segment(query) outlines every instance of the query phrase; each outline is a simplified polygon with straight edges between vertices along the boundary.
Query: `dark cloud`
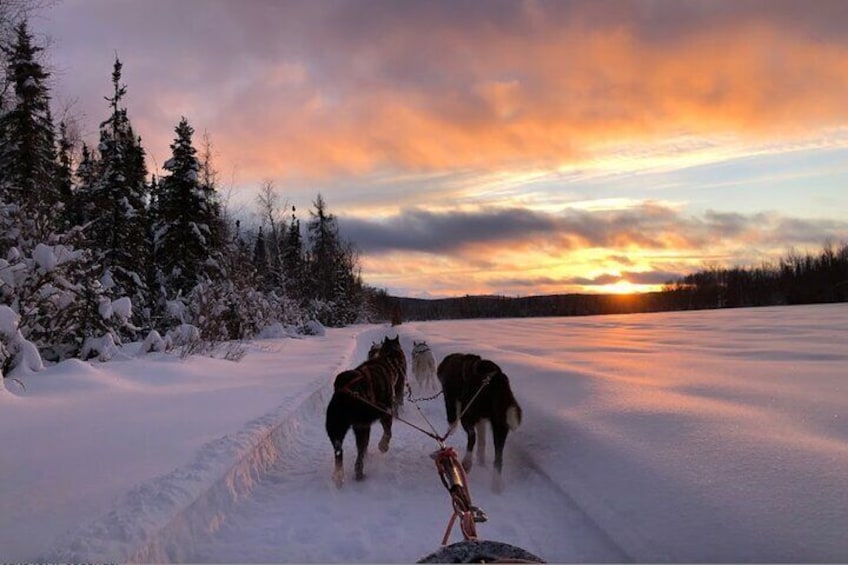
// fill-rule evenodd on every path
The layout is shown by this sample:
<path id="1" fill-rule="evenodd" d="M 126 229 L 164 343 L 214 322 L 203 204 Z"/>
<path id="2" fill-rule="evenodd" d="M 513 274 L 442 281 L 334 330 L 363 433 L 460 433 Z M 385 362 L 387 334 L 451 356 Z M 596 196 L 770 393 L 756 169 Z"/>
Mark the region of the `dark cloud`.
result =
<path id="1" fill-rule="evenodd" d="M 638 285 L 661 285 L 673 280 L 681 279 L 685 273 L 675 272 L 664 270 L 653 270 L 641 272 L 623 272 L 619 274 L 608 273 L 593 277 L 524 277 L 494 278 L 489 281 L 490 286 L 514 289 L 565 288 L 572 288 L 579 287 L 588 288 L 612 285 L 621 282 L 627 282 Z"/>
<path id="2" fill-rule="evenodd" d="M 695 249 L 720 244 L 788 246 L 796 242 L 820 244 L 827 240 L 840 240 L 848 236 L 848 221 L 815 221 L 783 217 L 775 214 L 750 214 L 707 212 L 701 217 L 692 217 L 652 202 L 629 210 L 591 212 L 570 210 L 559 214 L 545 213 L 518 208 L 506 209 L 483 209 L 477 212 L 434 212 L 419 210 L 407 210 L 381 221 L 341 217 L 340 222 L 344 236 L 354 242 L 364 253 L 377 255 L 395 251 L 412 251 L 439 254 L 455 253 L 471 247 L 499 245 L 506 249 L 530 244 L 538 248 L 549 247 L 557 249 L 604 248 L 625 250 L 632 247 L 644 249 Z M 663 281 L 640 279 L 645 284 L 655 284 Z M 662 273 L 663 278 L 674 273 Z"/>
<path id="3" fill-rule="evenodd" d="M 398 250 L 443 253 L 457 250 L 471 244 L 482 243 L 505 242 L 541 237 L 555 232 L 555 221 L 551 217 L 527 210 L 512 209 L 485 211 L 478 213 L 455 212 L 437 213 L 420 210 L 407 210 L 401 214 L 379 222 L 347 218 L 340 219 L 341 228 L 345 236 L 355 243 L 366 253 L 381 253 Z"/>

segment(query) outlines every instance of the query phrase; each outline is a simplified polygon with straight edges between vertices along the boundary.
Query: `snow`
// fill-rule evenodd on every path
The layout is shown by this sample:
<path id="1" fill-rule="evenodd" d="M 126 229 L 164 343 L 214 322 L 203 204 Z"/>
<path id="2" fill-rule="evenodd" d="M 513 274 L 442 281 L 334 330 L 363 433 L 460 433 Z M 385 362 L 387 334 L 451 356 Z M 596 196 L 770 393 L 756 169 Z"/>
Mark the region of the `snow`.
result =
<path id="1" fill-rule="evenodd" d="M 118 354 L 119 350 L 112 334 L 108 333 L 98 338 L 90 337 L 86 338 L 81 349 L 80 358 L 87 359 L 94 357 L 101 361 L 106 361 L 110 360 Z"/>
<path id="2" fill-rule="evenodd" d="M 165 341 L 175 346 L 182 346 L 197 342 L 200 340 L 200 330 L 196 326 L 189 324 L 181 324 L 168 332 L 166 336 Z"/>
<path id="3" fill-rule="evenodd" d="M 322 425 L 334 375 L 364 359 L 371 341 L 398 334 L 408 355 L 413 341 L 427 340 L 437 360 L 454 351 L 476 352 L 497 362 L 509 376 L 524 413 L 522 426 L 506 440 L 503 493 L 493 493 L 491 467 L 474 466 L 469 475 L 472 498 L 490 517 L 478 527 L 479 536 L 520 546 L 552 562 L 845 562 L 848 558 L 848 374 L 848 304 L 617 316 L 407 323 L 397 327 L 366 325 L 327 330 L 321 336 L 279 337 L 251 341 L 241 362 L 172 353 L 135 354 L 140 344 L 126 345 L 110 363 L 69 361 L 18 377 L 25 389 L 8 380 L 0 399 L 0 561 L 410 562 L 437 549 L 450 515 L 449 499 L 428 456 L 437 447 L 433 440 L 396 420 L 390 450 L 383 455 L 376 448 L 380 425 L 374 427 L 363 483 L 352 481 L 353 437 L 345 441 L 346 484 L 339 490 L 332 485 L 332 451 Z M 446 428 L 442 399 L 417 404 L 440 432 Z M 408 401 L 401 414 L 415 423 L 427 425 Z M 460 431 L 448 440 L 462 455 L 465 435 Z"/>
<path id="4" fill-rule="evenodd" d="M 106 297 L 101 297 L 98 306 L 98 313 L 105 321 L 111 318 L 113 314 L 113 308 L 112 301 Z"/>
<path id="5" fill-rule="evenodd" d="M 43 362 L 36 346 L 31 342 L 25 339 L 19 329 L 20 316 L 6 305 L 0 305 L 0 363 L 5 364 L 7 356 L 15 358 L 13 365 L 15 369 L 10 376 L 41 371 L 44 367 Z M 0 379 L 4 373 L 0 369 Z M 0 386 L 0 391 L 5 390 Z"/>
<path id="6" fill-rule="evenodd" d="M 122 297 L 112 301 L 111 306 L 112 314 L 115 316 L 121 321 L 125 323 L 132 318 L 132 303 L 130 297 Z"/>
<path id="7" fill-rule="evenodd" d="M 6 305 L 0 305 L 0 336 L 10 339 L 17 337 L 20 318 L 19 315 Z"/>
<path id="8" fill-rule="evenodd" d="M 167 348 L 167 343 L 156 330 L 151 330 L 143 341 L 138 353 L 139 355 L 151 352 L 164 352 Z"/>
<path id="9" fill-rule="evenodd" d="M 56 267 L 58 262 L 55 254 L 53 248 L 42 243 L 39 243 L 35 248 L 33 252 L 33 258 L 39 267 L 48 273 L 53 271 Z"/>

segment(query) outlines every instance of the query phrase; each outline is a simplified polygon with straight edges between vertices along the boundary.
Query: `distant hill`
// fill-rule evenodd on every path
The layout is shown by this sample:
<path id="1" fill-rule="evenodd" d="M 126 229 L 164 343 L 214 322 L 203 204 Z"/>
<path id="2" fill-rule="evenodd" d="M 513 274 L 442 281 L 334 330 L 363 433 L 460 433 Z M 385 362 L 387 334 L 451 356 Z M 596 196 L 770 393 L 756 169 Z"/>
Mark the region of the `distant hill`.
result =
<path id="1" fill-rule="evenodd" d="M 669 293 L 653 292 L 633 295 L 607 294 L 564 294 L 517 297 L 482 295 L 435 299 L 426 299 L 402 297 L 391 297 L 399 308 L 403 319 L 412 321 L 445 319 L 522 317 L 557 316 L 572 316 L 647 312 L 677 309 Z"/>

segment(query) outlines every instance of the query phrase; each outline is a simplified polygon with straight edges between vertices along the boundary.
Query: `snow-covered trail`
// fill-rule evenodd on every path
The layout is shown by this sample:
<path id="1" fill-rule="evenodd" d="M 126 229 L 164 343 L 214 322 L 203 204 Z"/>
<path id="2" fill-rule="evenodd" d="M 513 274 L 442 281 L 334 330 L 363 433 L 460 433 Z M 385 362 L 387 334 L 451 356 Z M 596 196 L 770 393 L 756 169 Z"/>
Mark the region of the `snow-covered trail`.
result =
<path id="1" fill-rule="evenodd" d="M 196 551 L 185 560 L 196 562 L 413 562 L 437 549 L 451 514 L 450 500 L 439 479 L 429 454 L 438 446 L 432 439 L 399 421 L 394 422 L 391 449 L 383 455 L 375 448 L 382 429 L 375 423 L 365 467 L 366 480 L 358 483 L 351 478 L 355 447 L 351 432 L 345 440 L 346 483 L 340 490 L 331 482 L 332 451 L 324 430 L 324 412 L 320 409 L 302 411 L 297 426 L 280 441 L 281 460 L 229 516 L 215 535 L 206 541 L 196 540 Z M 517 545 L 553 561 L 626 561 L 626 555 L 537 465 L 527 451 L 508 441 L 504 471 L 504 491 L 496 494 L 492 489 L 491 445 L 488 449 L 489 464 L 485 467 L 475 466 L 469 476 L 473 501 L 487 512 L 490 521 L 478 525 L 479 536 Z M 417 403 L 423 413 L 440 432 L 446 427 L 442 398 Z M 407 402 L 402 411 L 403 417 L 423 427 L 428 427 L 416 407 Z M 459 431 L 449 441 L 461 454 L 464 449 L 464 432 Z M 408 352 L 413 338 L 401 333 L 403 345 Z M 461 540 L 459 528 L 455 526 L 450 540 Z"/>

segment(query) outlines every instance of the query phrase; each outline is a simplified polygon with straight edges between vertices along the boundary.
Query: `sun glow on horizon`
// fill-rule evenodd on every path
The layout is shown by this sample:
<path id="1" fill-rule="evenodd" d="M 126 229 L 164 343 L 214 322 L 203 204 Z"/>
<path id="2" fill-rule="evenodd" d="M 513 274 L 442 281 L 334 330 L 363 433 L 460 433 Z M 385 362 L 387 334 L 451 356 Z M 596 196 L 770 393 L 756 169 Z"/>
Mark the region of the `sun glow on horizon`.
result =
<path id="1" fill-rule="evenodd" d="M 621 280 L 613 284 L 603 285 L 592 287 L 591 293 L 596 294 L 632 295 L 658 291 L 662 290 L 663 285 L 647 284 L 636 284 L 625 280 Z"/>

